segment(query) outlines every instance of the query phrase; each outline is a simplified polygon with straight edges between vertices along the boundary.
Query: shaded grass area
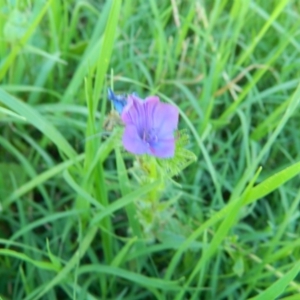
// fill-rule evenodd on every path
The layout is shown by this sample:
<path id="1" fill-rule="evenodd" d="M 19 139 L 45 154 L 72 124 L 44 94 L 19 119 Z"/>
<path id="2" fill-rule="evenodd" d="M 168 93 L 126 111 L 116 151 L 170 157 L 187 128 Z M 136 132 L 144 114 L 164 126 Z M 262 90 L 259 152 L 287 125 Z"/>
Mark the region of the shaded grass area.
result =
<path id="1" fill-rule="evenodd" d="M 299 125 L 299 19 L 300 1 L 262 1 L 159 1 L 20 1 L 1 1 L 0 85 L 0 119 L 1 125 L 0 148 L 0 295 L 2 299 L 273 299 L 297 299 L 300 290 L 299 275 L 300 264 L 299 213 Z M 178 184 L 170 183 L 163 195 L 164 200 L 172 199 L 173 217 L 167 221 L 162 220 L 154 231 L 154 241 L 147 241 L 147 234 L 139 224 L 136 202 L 158 186 L 159 182 L 149 182 L 139 187 L 135 178 L 134 157 L 124 151 L 120 141 L 121 132 L 117 130 L 104 136 L 107 113 L 111 110 L 106 98 L 106 87 L 111 86 L 119 93 L 137 92 L 142 98 L 155 93 L 163 100 L 177 105 L 180 110 L 180 128 L 186 128 L 190 135 L 190 147 L 198 159 L 174 179 Z"/>

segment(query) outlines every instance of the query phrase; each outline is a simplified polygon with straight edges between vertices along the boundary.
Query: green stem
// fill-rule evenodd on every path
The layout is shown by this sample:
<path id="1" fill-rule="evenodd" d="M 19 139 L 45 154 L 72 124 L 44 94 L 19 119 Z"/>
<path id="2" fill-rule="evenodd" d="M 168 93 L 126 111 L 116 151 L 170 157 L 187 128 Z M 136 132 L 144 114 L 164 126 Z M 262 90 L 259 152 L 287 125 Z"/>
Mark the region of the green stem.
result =
<path id="1" fill-rule="evenodd" d="M 158 178 L 157 165 L 156 160 L 154 157 L 147 157 L 148 160 L 150 158 L 149 167 L 149 176 L 152 182 L 153 181 L 160 179 Z M 152 203 L 156 203 L 154 202 L 158 201 L 158 188 L 154 188 L 149 194 L 149 199 L 151 202 Z"/>

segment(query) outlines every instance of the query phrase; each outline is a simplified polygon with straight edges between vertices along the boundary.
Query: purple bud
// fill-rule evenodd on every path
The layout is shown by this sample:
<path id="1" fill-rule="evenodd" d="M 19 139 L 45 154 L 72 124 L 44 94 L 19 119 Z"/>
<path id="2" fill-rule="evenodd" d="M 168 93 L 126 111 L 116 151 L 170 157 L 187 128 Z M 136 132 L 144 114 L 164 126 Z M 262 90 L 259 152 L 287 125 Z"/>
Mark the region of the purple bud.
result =
<path id="1" fill-rule="evenodd" d="M 113 102 L 114 107 L 116 111 L 120 114 L 121 114 L 123 110 L 127 103 L 126 96 L 122 95 L 115 95 L 113 91 L 109 88 L 108 89 L 108 99 Z"/>

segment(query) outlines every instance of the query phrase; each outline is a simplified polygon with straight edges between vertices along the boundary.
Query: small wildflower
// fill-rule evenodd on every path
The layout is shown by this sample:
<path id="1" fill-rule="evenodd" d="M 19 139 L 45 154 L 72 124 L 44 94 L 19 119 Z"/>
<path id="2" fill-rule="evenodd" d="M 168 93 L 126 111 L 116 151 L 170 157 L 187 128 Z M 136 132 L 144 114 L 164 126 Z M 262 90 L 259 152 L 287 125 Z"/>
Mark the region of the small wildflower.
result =
<path id="1" fill-rule="evenodd" d="M 174 156 L 175 148 L 175 143 L 174 132 L 177 128 L 179 113 L 177 107 L 173 106 L 173 105 L 160 102 L 159 98 L 155 96 L 151 96 L 145 99 L 144 101 L 134 94 L 128 96 L 127 100 L 127 104 L 123 110 L 121 117 L 125 125 L 125 128 L 122 141 L 125 148 L 128 151 L 135 154 L 147 154 L 161 158 L 169 158 Z"/>

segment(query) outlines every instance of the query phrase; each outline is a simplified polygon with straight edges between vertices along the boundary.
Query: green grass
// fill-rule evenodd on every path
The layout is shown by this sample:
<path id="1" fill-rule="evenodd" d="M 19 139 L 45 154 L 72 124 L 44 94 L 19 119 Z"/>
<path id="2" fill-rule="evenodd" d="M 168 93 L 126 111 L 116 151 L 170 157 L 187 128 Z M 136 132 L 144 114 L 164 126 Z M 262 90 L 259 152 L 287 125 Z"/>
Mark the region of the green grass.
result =
<path id="1" fill-rule="evenodd" d="M 84 1 L 0 0 L 0 238 L 0 300 L 72 299 L 81 300 L 112 299 L 221 299 L 298 299 L 300 291 L 299 185 L 300 163 L 299 113 L 300 90 L 300 4 L 299 0 L 182 1 L 174 0 Z M 177 105 L 180 112 L 180 127 L 190 134 L 190 149 L 198 159 L 167 183 L 163 191 L 161 181 L 142 177 L 138 159 L 125 151 L 121 143 L 121 133 L 118 128 L 106 136 L 106 123 L 111 104 L 107 102 L 106 89 L 111 85 L 117 93 L 137 93 L 143 97 L 156 94 L 164 101 Z M 149 195 L 153 205 L 142 207 Z"/>

